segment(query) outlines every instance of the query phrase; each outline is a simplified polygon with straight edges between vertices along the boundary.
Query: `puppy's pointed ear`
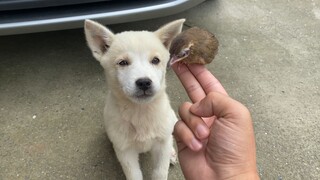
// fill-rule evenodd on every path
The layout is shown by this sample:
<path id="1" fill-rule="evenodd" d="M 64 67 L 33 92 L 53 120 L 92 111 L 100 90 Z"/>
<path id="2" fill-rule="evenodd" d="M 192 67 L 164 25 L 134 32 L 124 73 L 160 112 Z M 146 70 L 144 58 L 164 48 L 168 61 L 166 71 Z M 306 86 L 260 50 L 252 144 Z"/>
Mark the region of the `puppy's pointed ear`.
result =
<path id="1" fill-rule="evenodd" d="M 85 20 L 85 34 L 88 45 L 92 52 L 94 57 L 99 61 L 104 53 L 106 53 L 112 42 L 114 37 L 114 34 L 108 29 L 102 25 L 96 22 L 89 20 Z"/>
<path id="2" fill-rule="evenodd" d="M 169 23 L 158 29 L 155 33 L 160 39 L 166 48 L 169 48 L 170 45 L 172 40 L 181 32 L 183 24 L 185 21 L 185 19 L 180 19 Z"/>

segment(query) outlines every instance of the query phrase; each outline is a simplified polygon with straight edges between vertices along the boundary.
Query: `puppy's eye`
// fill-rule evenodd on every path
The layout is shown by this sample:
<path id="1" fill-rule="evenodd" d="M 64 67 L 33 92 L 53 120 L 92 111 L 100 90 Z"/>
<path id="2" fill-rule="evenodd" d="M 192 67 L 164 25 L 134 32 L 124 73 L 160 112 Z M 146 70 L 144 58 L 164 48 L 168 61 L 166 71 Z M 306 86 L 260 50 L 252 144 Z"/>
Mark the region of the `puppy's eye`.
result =
<path id="1" fill-rule="evenodd" d="M 154 57 L 151 62 L 151 63 L 156 65 L 160 63 L 160 62 L 159 58 L 155 57 Z"/>
<path id="2" fill-rule="evenodd" d="M 128 60 L 120 60 L 118 63 L 118 65 L 123 66 L 128 66 L 129 64 Z"/>

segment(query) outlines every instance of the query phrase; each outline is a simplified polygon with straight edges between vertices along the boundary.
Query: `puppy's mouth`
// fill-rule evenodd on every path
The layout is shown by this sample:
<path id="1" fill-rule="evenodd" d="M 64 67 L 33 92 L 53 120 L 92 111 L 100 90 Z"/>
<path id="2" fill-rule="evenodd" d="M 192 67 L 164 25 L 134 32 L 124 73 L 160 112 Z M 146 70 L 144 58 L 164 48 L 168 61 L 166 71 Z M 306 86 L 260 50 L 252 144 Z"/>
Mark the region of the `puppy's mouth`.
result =
<path id="1" fill-rule="evenodd" d="M 135 93 L 135 97 L 138 99 L 147 99 L 153 96 L 154 94 L 154 92 L 150 89 L 146 90 L 139 90 Z"/>

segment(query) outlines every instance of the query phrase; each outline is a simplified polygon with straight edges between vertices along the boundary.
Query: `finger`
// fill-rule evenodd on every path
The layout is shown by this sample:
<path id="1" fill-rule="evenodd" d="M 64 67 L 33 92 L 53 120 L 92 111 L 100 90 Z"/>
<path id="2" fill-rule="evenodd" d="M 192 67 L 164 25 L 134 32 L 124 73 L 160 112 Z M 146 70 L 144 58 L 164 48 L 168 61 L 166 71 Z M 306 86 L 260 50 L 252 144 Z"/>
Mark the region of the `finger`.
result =
<path id="1" fill-rule="evenodd" d="M 190 71 L 186 65 L 182 63 L 176 63 L 171 66 L 181 82 L 185 89 L 188 95 L 192 102 L 197 102 L 204 98 L 206 95 L 205 91 L 202 88 L 198 81 Z"/>
<path id="2" fill-rule="evenodd" d="M 187 66 L 190 71 L 194 76 L 197 80 L 207 95 L 210 92 L 216 91 L 221 93 L 227 95 L 227 93 L 226 91 L 219 81 L 213 75 L 204 65 L 195 64 Z"/>
<path id="3" fill-rule="evenodd" d="M 196 116 L 189 111 L 190 108 L 192 104 L 190 103 L 184 103 L 180 106 L 179 110 L 179 114 L 182 120 L 186 124 L 196 137 L 200 140 L 206 139 L 209 135 L 209 129 L 205 122 L 203 121 L 201 117 Z"/>
<path id="4" fill-rule="evenodd" d="M 174 127 L 174 136 L 177 142 L 178 150 L 179 152 L 187 147 L 192 150 L 194 151 L 198 151 L 202 148 L 202 144 L 197 140 L 192 132 L 184 122 L 180 120 L 180 121 L 177 122 Z"/>
<path id="5" fill-rule="evenodd" d="M 203 120 L 206 124 L 209 129 L 211 129 L 213 123 L 216 119 L 216 116 L 211 116 L 213 117 L 202 117 Z"/>
<path id="6" fill-rule="evenodd" d="M 196 115 L 202 117 L 210 117 L 215 116 L 218 118 L 224 117 L 226 118 L 230 117 L 234 119 L 236 118 L 240 118 L 241 120 L 240 116 L 248 116 L 249 112 L 247 108 L 243 105 L 237 101 L 223 94 L 216 92 L 210 92 L 204 99 L 197 103 L 193 104 L 190 108 L 190 112 L 191 112 Z"/>

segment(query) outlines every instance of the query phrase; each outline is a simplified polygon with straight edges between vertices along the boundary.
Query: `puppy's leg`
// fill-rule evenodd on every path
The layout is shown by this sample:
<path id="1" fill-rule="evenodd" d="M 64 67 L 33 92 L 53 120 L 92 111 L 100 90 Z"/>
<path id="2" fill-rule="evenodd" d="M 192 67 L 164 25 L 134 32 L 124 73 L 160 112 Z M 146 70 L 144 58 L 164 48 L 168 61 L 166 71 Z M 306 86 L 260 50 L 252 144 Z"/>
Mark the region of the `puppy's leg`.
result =
<path id="1" fill-rule="evenodd" d="M 170 163 L 171 165 L 175 165 L 177 162 L 177 154 L 175 149 L 172 145 L 170 157 Z"/>
<path id="2" fill-rule="evenodd" d="M 125 174 L 127 180 L 142 180 L 143 178 L 139 163 L 139 153 L 134 150 L 130 149 L 123 151 L 115 149 L 116 154 L 119 161 Z"/>
<path id="3" fill-rule="evenodd" d="M 172 150 L 173 144 L 172 136 L 168 136 L 170 137 L 163 141 L 158 141 L 152 148 L 151 152 L 154 168 L 153 166 L 152 180 L 167 180 L 170 162 L 170 158 Z"/>

